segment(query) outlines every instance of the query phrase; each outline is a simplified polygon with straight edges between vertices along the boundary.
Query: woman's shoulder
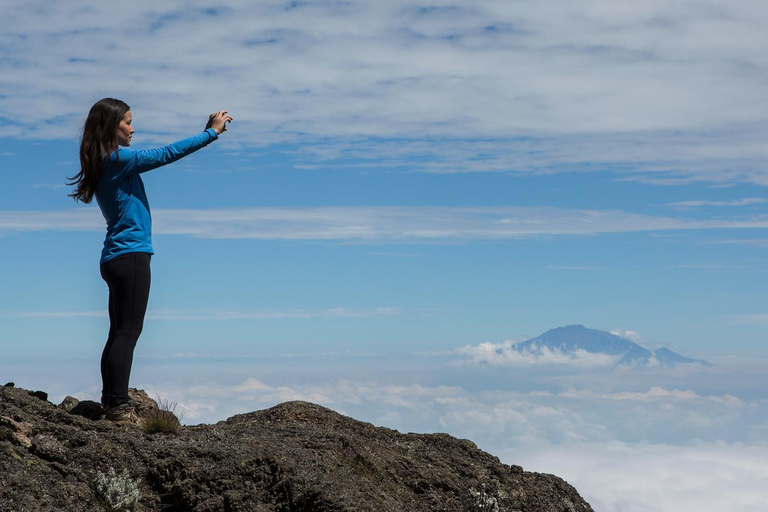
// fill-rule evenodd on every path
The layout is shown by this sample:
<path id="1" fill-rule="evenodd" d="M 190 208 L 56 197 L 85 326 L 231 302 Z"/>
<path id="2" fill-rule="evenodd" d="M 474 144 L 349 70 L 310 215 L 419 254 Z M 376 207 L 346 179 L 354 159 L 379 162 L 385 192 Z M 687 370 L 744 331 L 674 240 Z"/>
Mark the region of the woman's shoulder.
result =
<path id="1" fill-rule="evenodd" d="M 107 162 L 114 163 L 118 162 L 123 163 L 128 162 L 132 159 L 136 152 L 136 151 L 126 148 L 120 148 L 112 152 L 108 156 L 105 160 Z"/>
<path id="2" fill-rule="evenodd" d="M 111 153 L 105 160 L 104 165 L 104 176 L 109 181 L 118 180 L 122 179 L 132 174 L 135 167 L 136 155 L 136 151 L 124 148 L 121 148 Z"/>

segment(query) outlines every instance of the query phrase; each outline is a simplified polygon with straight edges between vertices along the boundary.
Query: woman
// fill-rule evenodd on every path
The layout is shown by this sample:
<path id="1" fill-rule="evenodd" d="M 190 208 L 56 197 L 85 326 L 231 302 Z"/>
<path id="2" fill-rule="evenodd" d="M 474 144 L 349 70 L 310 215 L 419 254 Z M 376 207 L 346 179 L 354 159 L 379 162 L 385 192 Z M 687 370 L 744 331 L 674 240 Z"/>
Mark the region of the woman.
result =
<path id="1" fill-rule="evenodd" d="M 134 131 L 130 107 L 119 99 L 105 98 L 93 105 L 85 122 L 80 148 L 81 171 L 71 180 L 76 189 L 70 196 L 85 203 L 90 203 L 94 195 L 108 226 L 100 261 L 101 275 L 109 287 L 109 308 L 110 330 L 101 361 L 101 370 L 103 386 L 101 401 L 107 412 L 107 418 L 116 422 L 130 422 L 133 416 L 133 406 L 128 395 L 128 386 L 135 345 L 142 330 L 150 290 L 150 258 L 154 252 L 152 246 L 150 209 L 140 174 L 173 162 L 204 147 L 218 138 L 232 119 L 225 110 L 210 115 L 204 132 L 161 148 L 136 151 L 121 148 L 129 148 Z"/>

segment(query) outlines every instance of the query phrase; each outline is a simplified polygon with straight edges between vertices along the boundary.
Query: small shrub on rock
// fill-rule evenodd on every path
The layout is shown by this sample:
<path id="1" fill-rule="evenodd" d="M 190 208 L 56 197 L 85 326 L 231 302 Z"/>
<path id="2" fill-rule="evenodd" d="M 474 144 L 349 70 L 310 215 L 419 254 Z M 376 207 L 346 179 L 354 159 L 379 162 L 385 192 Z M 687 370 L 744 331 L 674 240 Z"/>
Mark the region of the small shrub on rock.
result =
<path id="1" fill-rule="evenodd" d="M 98 472 L 95 479 L 94 486 L 96 495 L 108 512 L 121 512 L 133 510 L 138 503 L 140 494 L 139 491 L 139 480 L 135 480 L 131 478 L 129 473 L 126 469 L 118 475 L 113 468 L 110 468 L 107 473 Z"/>
<path id="2" fill-rule="evenodd" d="M 499 499 L 486 489 L 486 485 L 482 483 L 480 491 L 471 488 L 469 492 L 470 496 L 465 505 L 466 510 L 476 512 L 500 512 Z"/>

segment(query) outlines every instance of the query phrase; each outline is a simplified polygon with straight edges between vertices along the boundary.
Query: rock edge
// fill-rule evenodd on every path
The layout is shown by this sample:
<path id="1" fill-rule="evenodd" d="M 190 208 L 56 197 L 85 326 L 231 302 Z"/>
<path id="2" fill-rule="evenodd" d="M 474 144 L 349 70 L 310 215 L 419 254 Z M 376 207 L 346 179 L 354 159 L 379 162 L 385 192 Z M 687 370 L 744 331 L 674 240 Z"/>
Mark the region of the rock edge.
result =
<path id="1" fill-rule="evenodd" d="M 0 388 L 0 512 L 108 510 L 97 495 L 95 481 L 111 469 L 138 484 L 139 498 L 134 511 L 197 512 L 212 511 L 241 512 L 361 512 L 365 511 L 410 512 L 498 511 L 503 512 L 594 512 L 572 486 L 556 476 L 524 471 L 521 467 L 503 465 L 497 458 L 478 449 L 471 441 L 458 439 L 445 434 L 407 434 L 361 422 L 308 402 L 287 402 L 265 410 L 235 416 L 214 425 L 183 426 L 177 435 L 147 434 L 137 425 L 116 425 L 104 420 L 95 420 L 70 413 L 76 406 L 70 396 L 59 407 L 24 389 L 6 386 Z"/>

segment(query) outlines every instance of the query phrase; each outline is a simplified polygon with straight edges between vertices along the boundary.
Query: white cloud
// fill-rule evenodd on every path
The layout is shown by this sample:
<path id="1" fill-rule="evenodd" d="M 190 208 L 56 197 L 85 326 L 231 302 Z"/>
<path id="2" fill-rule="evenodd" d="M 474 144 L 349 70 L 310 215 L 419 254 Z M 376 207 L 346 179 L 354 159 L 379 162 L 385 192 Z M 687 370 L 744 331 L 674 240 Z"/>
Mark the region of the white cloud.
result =
<path id="1" fill-rule="evenodd" d="M 493 366 L 522 366 L 545 365 L 566 365 L 585 368 L 604 367 L 611 367 L 618 361 L 619 357 L 602 354 L 591 353 L 581 349 L 567 352 L 546 347 L 533 347 L 529 350 L 520 350 L 515 347 L 516 341 L 507 341 L 500 343 L 485 342 L 477 345 L 468 345 L 456 349 L 456 353 L 470 357 L 473 363 L 481 363 Z"/>
<path id="2" fill-rule="evenodd" d="M 429 155 L 413 168 L 435 172 L 562 172 L 600 168 L 641 180 L 659 182 L 696 179 L 766 183 L 764 168 L 768 127 L 763 95 L 766 10 L 759 0 L 746 0 L 726 5 L 714 0 L 665 0 L 621 7 L 598 0 L 501 2 L 438 1 L 429 10 L 410 0 L 300 3 L 229 1 L 216 7 L 144 0 L 123 6 L 91 1 L 56 4 L 35 0 L 6 4 L 0 24 L 0 135 L 29 138 L 74 138 L 91 103 L 106 94 L 125 98 L 133 108 L 139 137 L 159 141 L 188 134 L 208 113 L 225 106 L 236 116 L 227 144 L 251 147 L 286 140 L 317 154 L 303 165 L 314 165 L 326 155 L 372 148 L 366 155 L 390 166 L 414 151 Z"/>
<path id="3" fill-rule="evenodd" d="M 630 330 L 620 329 L 609 330 L 610 333 L 615 335 L 629 340 L 635 343 L 643 345 L 644 341 L 643 338 L 638 332 Z"/>
<path id="4" fill-rule="evenodd" d="M 762 198 L 745 198 L 740 200 L 728 201 L 695 200 L 689 201 L 683 201 L 668 203 L 664 206 L 668 206 L 680 208 L 688 208 L 704 206 L 743 206 L 761 204 L 768 202 L 768 199 Z"/>
<path id="5" fill-rule="evenodd" d="M 91 207 L 59 211 L 0 211 L 0 235 L 4 232 L 39 231 L 49 230 L 64 231 L 102 231 L 106 230 L 106 224 L 97 209 Z"/>
<path id="6" fill-rule="evenodd" d="M 613 210 L 572 210 L 550 207 L 328 207 L 294 208 L 263 207 L 255 208 L 196 210 L 190 209 L 159 209 L 153 211 L 154 233 L 158 235 L 180 235 L 204 238 L 227 239 L 314 240 L 341 240 L 385 243 L 390 242 L 459 241 L 473 239 L 489 240 L 559 235 L 585 235 L 650 231 L 719 229 L 768 229 L 768 218 L 762 215 L 728 220 L 717 218 L 702 220 L 636 214 Z M 92 207 L 59 211 L 0 211 L 0 232 L 52 230 L 65 231 L 104 231 L 104 222 L 99 212 Z"/>
<path id="7" fill-rule="evenodd" d="M 564 398 L 599 400 L 631 401 L 644 402 L 676 402 L 711 401 L 731 407 L 745 407 L 745 402 L 735 396 L 727 394 L 719 396 L 715 395 L 709 396 L 702 396 L 691 390 L 667 389 L 655 386 L 644 392 L 632 392 L 626 391 L 622 392 L 604 393 L 597 392 L 585 389 L 577 390 L 568 390 L 557 395 Z"/>
<path id="8" fill-rule="evenodd" d="M 253 378 L 249 378 L 239 385 L 234 387 L 233 391 L 240 393 L 246 392 L 259 391 L 271 390 L 271 388 L 265 384 L 258 380 Z"/>
<path id="9" fill-rule="evenodd" d="M 287 400 L 302 400 L 315 402 L 356 418 L 401 430 L 422 432 L 445 431 L 459 437 L 469 438 L 494 453 L 511 446 L 529 443 L 559 443 L 572 441 L 603 442 L 614 440 L 678 443 L 693 439 L 755 442 L 768 430 L 768 402 L 740 397 L 733 393 L 707 394 L 695 390 L 650 385 L 644 389 L 609 390 L 592 387 L 570 388 L 558 391 L 542 391 L 540 385 L 545 376 L 520 376 L 534 388 L 526 392 L 509 390 L 502 373 L 487 374 L 499 387 L 473 390 L 457 385 L 427 385 L 412 376 L 397 379 L 369 367 L 371 362 L 351 356 L 344 360 L 362 375 L 372 376 L 370 380 L 342 377 L 354 373 L 331 364 L 341 356 L 330 356 L 320 359 L 328 374 L 324 379 L 307 381 L 287 372 L 288 380 L 276 374 L 269 376 L 246 371 L 254 364 L 234 367 L 230 361 L 206 360 L 209 367 L 180 377 L 183 382 L 153 380 L 152 386 L 138 381 L 139 386 L 158 390 L 158 394 L 186 405 L 186 421 L 214 422 L 235 414 L 266 408 Z M 211 376 L 216 372 L 211 365 L 228 366 L 228 382 Z M 624 379 L 605 376 L 600 383 L 605 387 L 622 386 Z M 287 366 L 273 357 L 266 367 Z M 177 360 L 174 364 L 200 365 L 198 357 L 186 363 Z M 464 380 L 469 386 L 472 380 L 463 372 Z M 301 367 L 302 362 L 292 362 L 290 366 Z M 568 379 L 569 384 L 577 384 L 579 379 Z M 645 376 L 644 383 L 653 382 L 653 378 Z M 446 382 L 453 382 L 444 370 Z M 163 360 L 152 365 L 168 365 Z M 312 371 L 313 379 L 317 379 L 318 371 Z M 425 375 L 438 370 L 425 370 Z M 386 424 L 380 418 L 390 418 Z"/>
<path id="10" fill-rule="evenodd" d="M 768 325 L 768 313 L 759 313 L 755 314 L 749 314 L 731 315 L 728 317 L 729 321 L 732 325 L 755 326 L 764 326 Z"/>
<path id="11" fill-rule="evenodd" d="M 595 510 L 603 512 L 675 512 L 694 509 L 699 512 L 720 512 L 726 510 L 745 512 L 765 511 L 768 495 L 765 484 L 768 479 L 768 447 L 763 443 L 690 442 L 683 445 L 613 442 L 606 443 L 578 443 L 523 446 L 505 451 L 499 456 L 505 463 L 522 465 L 526 470 L 553 473 L 565 479 L 574 486 Z"/>

